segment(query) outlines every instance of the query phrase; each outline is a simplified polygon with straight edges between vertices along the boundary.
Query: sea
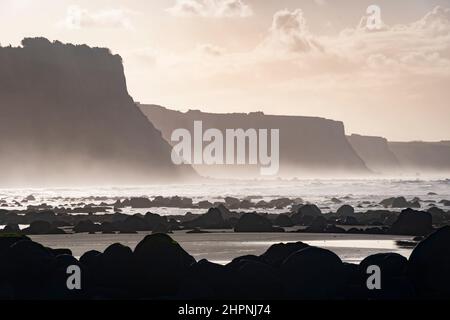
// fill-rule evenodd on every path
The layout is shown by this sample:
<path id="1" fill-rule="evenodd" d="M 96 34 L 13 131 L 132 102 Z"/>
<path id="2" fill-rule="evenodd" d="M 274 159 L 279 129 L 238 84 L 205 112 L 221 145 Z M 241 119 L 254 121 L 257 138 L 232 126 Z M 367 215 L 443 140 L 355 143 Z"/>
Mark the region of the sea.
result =
<path id="1" fill-rule="evenodd" d="M 0 209 L 23 210 L 30 206 L 45 204 L 54 207 L 76 208 L 88 204 L 92 205 L 111 204 L 117 200 L 133 197 L 179 196 L 192 198 L 194 203 L 205 200 L 212 202 L 222 202 L 226 196 L 255 201 L 263 200 L 268 201 L 279 198 L 301 199 L 302 203 L 314 203 L 324 212 L 336 211 L 343 204 L 353 205 L 356 211 L 364 212 L 370 210 L 385 209 L 379 204 L 383 199 L 402 196 L 409 200 L 419 200 L 423 210 L 433 206 L 449 211 L 442 200 L 450 200 L 450 179 L 438 179 L 430 180 L 418 179 L 369 179 L 336 180 L 330 179 L 278 181 L 221 181 L 198 184 L 168 184 L 164 185 L 79 187 L 0 189 Z M 368 255 L 383 252 L 396 252 L 408 257 L 414 246 L 404 245 L 413 238 L 383 235 L 312 234 L 292 233 L 256 234 L 240 234 L 224 231 L 202 234 L 189 234 L 178 231 L 171 235 L 187 251 L 197 259 L 205 259 L 224 264 L 239 256 L 250 254 L 259 255 L 274 243 L 300 241 L 313 245 L 329 249 L 339 255 L 343 261 L 357 263 Z M 120 242 L 133 248 L 146 235 L 141 233 L 130 235 L 74 234 L 62 235 L 32 236 L 33 239 L 49 247 L 71 249 L 74 255 L 79 257 L 88 250 L 103 250 L 112 243 Z M 123 213 L 130 214 L 151 212 L 163 215 L 183 215 L 188 212 L 197 213 L 204 213 L 205 209 L 179 208 L 150 208 L 140 209 L 124 208 Z M 287 212 L 289 208 L 260 210 L 271 213 L 280 213 Z M 29 195 L 34 200 L 24 201 Z M 259 211 L 254 208 L 246 211 Z"/>

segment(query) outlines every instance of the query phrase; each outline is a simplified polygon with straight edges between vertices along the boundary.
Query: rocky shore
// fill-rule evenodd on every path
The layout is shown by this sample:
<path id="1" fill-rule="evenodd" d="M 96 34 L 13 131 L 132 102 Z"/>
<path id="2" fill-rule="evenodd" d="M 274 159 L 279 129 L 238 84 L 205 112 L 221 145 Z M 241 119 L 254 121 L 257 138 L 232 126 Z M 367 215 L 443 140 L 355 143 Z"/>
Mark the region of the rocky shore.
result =
<path id="1" fill-rule="evenodd" d="M 195 204 L 191 198 L 171 197 L 157 197 L 153 199 L 143 198 L 118 199 L 113 203 L 108 203 L 100 199 L 92 198 L 93 203 L 79 203 L 71 207 L 53 207 L 46 204 L 28 205 L 25 210 L 7 209 L 0 209 L 0 224 L 5 226 L 1 233 L 18 233 L 26 235 L 35 235 L 77 233 L 135 233 L 145 231 L 160 233 L 170 233 L 174 231 L 183 230 L 195 233 L 211 230 L 232 230 L 236 232 L 286 232 L 376 234 L 427 236 L 436 229 L 450 224 L 450 212 L 444 208 L 449 204 L 446 199 L 441 201 L 442 207 L 434 205 L 423 208 L 420 199 L 416 198 L 409 201 L 402 197 L 387 198 L 376 205 L 367 203 L 365 208 L 351 206 L 344 203 L 345 199 L 330 199 L 338 206 L 336 211 L 323 212 L 317 205 L 305 203 L 300 199 L 279 198 L 268 201 L 253 201 L 228 197 L 222 202 L 211 203 L 205 200 Z M 149 212 L 144 208 L 156 208 L 183 208 L 187 212 L 183 215 L 173 215 L 163 216 Z M 127 208 L 137 209 L 140 213 L 130 215 L 123 212 Z M 19 205 L 35 200 L 31 195 Z M 205 212 L 196 214 L 190 213 L 191 209 Z M 275 208 L 282 212 L 275 214 L 270 211 Z"/>
<path id="2" fill-rule="evenodd" d="M 450 299 L 450 227 L 444 227 L 434 232 L 415 247 L 409 259 L 395 253 L 385 253 L 368 256 L 359 264 L 343 263 L 337 255 L 330 251 L 299 242 L 273 245 L 261 256 L 241 256 L 224 266 L 204 260 L 197 261 L 168 235 L 159 233 L 146 236 L 133 250 L 119 243 L 111 244 L 104 252 L 88 251 L 77 260 L 68 249 L 49 249 L 23 235 L 5 234 L 0 237 L 0 299 L 187 299 L 191 300 L 200 299 L 289 299 L 333 299 Z M 69 290 L 67 286 L 67 268 L 74 265 L 80 267 L 81 290 Z M 379 266 L 381 290 L 370 290 L 367 285 L 368 266 Z"/>

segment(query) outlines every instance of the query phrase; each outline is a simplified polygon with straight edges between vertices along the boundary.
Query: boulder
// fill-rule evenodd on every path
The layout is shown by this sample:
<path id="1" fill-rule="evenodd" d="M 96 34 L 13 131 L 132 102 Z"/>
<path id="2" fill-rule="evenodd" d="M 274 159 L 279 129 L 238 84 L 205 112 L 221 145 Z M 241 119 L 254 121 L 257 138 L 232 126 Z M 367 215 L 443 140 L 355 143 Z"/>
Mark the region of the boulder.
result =
<path id="1" fill-rule="evenodd" d="M 354 208 L 352 206 L 348 205 L 342 205 L 337 211 L 337 215 L 342 216 L 353 216 L 355 212 Z"/>
<path id="2" fill-rule="evenodd" d="M 65 231 L 61 229 L 53 227 L 53 226 L 50 222 L 44 221 L 35 221 L 31 223 L 29 227 L 22 230 L 23 233 L 31 235 L 40 235 L 59 234 L 65 234 Z"/>
<path id="3" fill-rule="evenodd" d="M 281 214 L 277 216 L 274 221 L 274 225 L 281 227 L 292 227 L 294 224 L 289 216 L 288 216 L 284 214 Z"/>
<path id="4" fill-rule="evenodd" d="M 284 284 L 286 297 L 290 299 L 337 299 L 341 296 L 345 280 L 345 270 L 341 259 L 335 254 L 329 250 L 313 247 L 308 247 L 295 252 L 286 259 L 281 266 L 280 271 Z"/>
<path id="5" fill-rule="evenodd" d="M 136 209 L 149 208 L 153 207 L 152 202 L 149 198 L 141 197 L 134 197 L 136 198 L 131 198 L 127 204 L 131 207 Z"/>
<path id="6" fill-rule="evenodd" d="M 99 227 L 96 223 L 95 225 L 91 220 L 83 220 L 85 221 L 80 221 L 73 229 L 74 232 L 77 233 L 93 233 L 98 232 L 100 228 Z"/>
<path id="7" fill-rule="evenodd" d="M 186 274 L 190 266 L 195 263 L 195 259 L 191 256 L 175 241 L 167 235 L 163 234 L 153 234 L 145 237 L 136 247 L 133 254 L 136 267 L 136 274 L 137 280 L 140 285 L 138 290 L 141 297 L 161 297 L 169 295 L 174 295 L 178 290 L 180 282 Z"/>
<path id="8" fill-rule="evenodd" d="M 265 253 L 260 256 L 260 260 L 274 267 L 278 267 L 292 254 L 309 246 L 305 243 L 299 242 L 294 243 L 281 243 L 272 245 Z"/>
<path id="9" fill-rule="evenodd" d="M 236 298 L 241 288 L 236 272 L 232 269 L 225 266 L 213 263 L 206 260 L 202 260 L 191 265 L 181 283 L 176 298 L 179 300 L 231 300 Z"/>
<path id="10" fill-rule="evenodd" d="M 214 229 L 223 229 L 229 227 L 229 225 L 225 223 L 224 219 L 223 219 L 221 211 L 217 208 L 210 208 L 207 213 L 193 220 L 184 223 L 184 226 L 188 228 Z"/>
<path id="11" fill-rule="evenodd" d="M 313 221 L 311 225 L 305 229 L 305 232 L 316 233 L 321 233 L 326 231 L 328 225 L 328 221 L 322 216 L 317 216 Z"/>
<path id="12" fill-rule="evenodd" d="M 255 213 L 247 213 L 242 215 L 235 226 L 234 231 L 237 232 L 284 232 L 284 229 L 278 228 L 273 227 L 271 221 L 267 218 L 262 216 Z"/>
<path id="13" fill-rule="evenodd" d="M 14 223 L 10 223 L 5 226 L 6 227 L 2 230 L 3 232 L 4 233 L 17 233 L 21 232 L 19 225 Z"/>
<path id="14" fill-rule="evenodd" d="M 404 235 L 419 236 L 428 235 L 433 230 L 432 225 L 432 216 L 427 212 L 416 211 L 412 209 L 406 209 L 401 212 L 398 218 L 394 223 L 389 230 L 389 234 Z"/>
<path id="15" fill-rule="evenodd" d="M 35 299 L 46 298 L 44 294 L 43 289 L 49 282 L 55 267 L 55 257 L 42 245 L 29 240 L 23 240 L 12 244 L 5 252 L 3 257 L 4 261 L 2 273 L 14 289 L 14 299 Z"/>
<path id="16" fill-rule="evenodd" d="M 322 215 L 321 211 L 316 205 L 312 205 L 308 204 L 300 207 L 297 212 L 292 215 L 291 218 L 294 224 L 297 225 L 308 225 L 305 223 L 312 221 L 314 218 Z"/>
<path id="17" fill-rule="evenodd" d="M 420 298 L 449 299 L 450 295 L 450 226 L 446 226 L 436 231 L 416 246 L 411 255 L 408 262 L 408 275 L 412 282 Z"/>

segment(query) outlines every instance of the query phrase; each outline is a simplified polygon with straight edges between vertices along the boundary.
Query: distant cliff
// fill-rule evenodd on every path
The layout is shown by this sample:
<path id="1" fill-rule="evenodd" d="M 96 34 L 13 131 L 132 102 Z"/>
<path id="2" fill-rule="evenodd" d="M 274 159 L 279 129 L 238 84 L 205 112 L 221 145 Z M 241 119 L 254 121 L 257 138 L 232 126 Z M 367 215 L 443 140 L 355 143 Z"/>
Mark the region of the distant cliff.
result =
<path id="1" fill-rule="evenodd" d="M 154 105 L 140 105 L 141 109 L 162 133 L 164 138 L 170 142 L 173 130 L 180 128 L 184 128 L 193 132 L 193 121 L 202 121 L 204 129 L 217 128 L 224 133 L 226 129 L 280 129 L 280 168 L 279 177 L 311 177 L 338 176 L 356 174 L 370 174 L 363 161 L 356 153 L 346 138 L 343 123 L 326 119 L 309 117 L 266 115 L 262 113 L 251 113 L 219 114 L 205 113 L 198 111 L 189 111 L 184 113 L 167 109 L 163 107 Z M 198 165 L 194 168 L 201 174 L 214 177 L 228 178 L 235 177 L 257 177 L 256 168 L 249 166 L 206 166 Z"/>
<path id="2" fill-rule="evenodd" d="M 363 159 L 368 168 L 376 173 L 385 174 L 397 174 L 401 172 L 401 166 L 399 161 L 395 155 L 389 147 L 387 139 L 381 137 L 363 136 L 354 134 L 347 137 L 350 143 L 359 156 Z"/>
<path id="3" fill-rule="evenodd" d="M 389 147 L 393 152 L 400 162 L 404 171 L 419 173 L 438 173 L 450 174 L 450 143 L 447 141 L 442 141 L 440 142 L 390 142 Z"/>
<path id="4" fill-rule="evenodd" d="M 57 42 L 52 43 L 43 38 L 23 39 L 22 47 L 0 47 L 0 185 L 57 184 L 136 183 L 150 183 L 156 181 L 174 180 L 185 174 L 193 174 L 188 168 L 174 167 L 170 157 L 171 148 L 161 135 L 136 106 L 127 91 L 121 57 L 110 53 L 108 49 L 79 46 Z"/>

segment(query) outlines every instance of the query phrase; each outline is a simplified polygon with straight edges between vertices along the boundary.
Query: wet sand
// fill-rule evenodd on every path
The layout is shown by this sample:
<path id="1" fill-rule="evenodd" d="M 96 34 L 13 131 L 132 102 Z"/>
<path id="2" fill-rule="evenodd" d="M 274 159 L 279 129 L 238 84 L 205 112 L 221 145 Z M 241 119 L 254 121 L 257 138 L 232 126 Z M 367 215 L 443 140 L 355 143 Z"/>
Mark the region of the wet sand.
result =
<path id="1" fill-rule="evenodd" d="M 412 237 L 381 235 L 318 234 L 286 233 L 246 233 L 218 232 L 202 234 L 187 234 L 183 231 L 171 234 L 172 238 L 179 242 L 181 246 L 198 260 L 205 259 L 218 263 L 225 264 L 236 257 L 246 255 L 259 255 L 266 251 L 271 245 L 281 242 L 294 242 L 301 241 L 316 246 L 328 249 L 334 252 L 345 262 L 358 263 L 363 259 L 371 254 L 387 252 L 396 252 L 408 258 L 413 248 L 406 248 L 397 245 L 396 241 L 403 240 L 411 240 Z M 147 233 L 137 234 L 76 234 L 60 235 L 30 236 L 33 240 L 52 248 L 68 248 L 72 250 L 74 256 L 79 257 L 87 251 L 92 250 L 104 251 L 111 244 L 119 242 L 134 249 L 138 242 L 142 240 Z"/>

